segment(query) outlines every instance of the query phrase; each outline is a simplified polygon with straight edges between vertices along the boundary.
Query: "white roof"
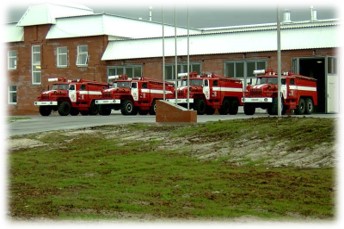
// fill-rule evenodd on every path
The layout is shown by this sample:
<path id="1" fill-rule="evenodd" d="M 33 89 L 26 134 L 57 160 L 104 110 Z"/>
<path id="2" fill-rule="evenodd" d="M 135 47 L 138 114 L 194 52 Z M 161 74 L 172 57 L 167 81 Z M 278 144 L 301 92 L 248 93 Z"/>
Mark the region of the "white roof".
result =
<path id="1" fill-rule="evenodd" d="M 189 55 L 195 55 L 214 54 L 237 53 L 254 52 L 273 51 L 277 50 L 277 34 L 276 29 L 262 30 L 217 33 L 197 35 L 190 36 L 190 40 Z M 282 50 L 291 50 L 321 48 L 333 48 L 338 47 L 337 34 L 338 36 L 337 26 L 330 25 L 326 26 L 308 26 L 293 28 L 285 28 L 281 30 L 281 46 Z M 162 38 L 154 38 L 150 39 L 143 39 L 116 41 L 110 41 L 102 57 L 102 60 L 112 60 L 131 59 L 157 57 L 162 57 Z M 187 36 L 182 36 L 177 38 L 177 55 L 187 55 Z M 165 38 L 165 56 L 174 56 L 175 52 L 174 37 Z"/>
<path id="2" fill-rule="evenodd" d="M 77 4 L 70 4 L 48 3 L 44 3 L 46 4 L 41 4 L 30 6 L 26 11 L 17 24 L 17 26 L 27 26 L 47 24 L 55 24 L 57 18 L 64 17 L 73 16 L 86 15 L 93 14 L 93 10 L 85 6 Z"/>
<path id="3" fill-rule="evenodd" d="M 7 24 L 5 30 L 6 30 L 5 37 L 5 42 L 17 42 L 24 41 L 24 31 L 23 27 L 17 27 L 15 23 L 13 24 Z"/>
<path id="4" fill-rule="evenodd" d="M 162 26 L 158 23 L 140 20 L 136 20 L 123 17 L 105 14 L 95 14 L 79 17 L 69 17 L 56 19 L 56 23 L 52 26 L 47 35 L 46 39 L 55 39 L 79 37 L 83 37 L 101 35 L 107 35 L 119 38 L 134 38 L 157 37 L 162 36 Z M 174 34 L 174 27 L 172 26 L 165 25 L 165 32 L 166 36 Z M 178 27 L 176 32 L 180 35 L 186 35 L 187 29 Z M 190 34 L 202 33 L 198 30 L 190 30 Z"/>

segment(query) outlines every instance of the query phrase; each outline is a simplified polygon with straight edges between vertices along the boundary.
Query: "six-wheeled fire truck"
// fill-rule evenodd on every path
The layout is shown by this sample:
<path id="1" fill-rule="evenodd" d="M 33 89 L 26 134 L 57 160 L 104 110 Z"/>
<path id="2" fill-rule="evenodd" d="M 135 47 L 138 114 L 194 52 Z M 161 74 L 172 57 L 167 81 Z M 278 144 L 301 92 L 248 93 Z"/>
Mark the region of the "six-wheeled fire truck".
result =
<path id="1" fill-rule="evenodd" d="M 101 93 L 103 89 L 108 88 L 108 83 L 101 83 L 94 81 L 82 79 L 72 80 L 68 80 L 64 78 L 49 78 L 48 81 L 51 82 L 55 82 L 50 89 L 50 90 L 42 92 L 41 94 L 34 103 L 34 105 L 39 107 L 39 111 L 42 116 L 49 116 L 52 111 L 58 111 L 59 115 L 64 116 L 71 115 L 75 116 L 79 114 L 79 111 L 83 115 L 94 115 L 98 114 L 98 108 L 95 104 L 95 100 L 101 98 L 102 94 Z"/>
<path id="2" fill-rule="evenodd" d="M 164 91 L 163 82 L 145 77 L 142 77 L 130 79 L 125 76 L 110 76 L 109 79 L 118 78 L 113 83 L 112 87 L 103 91 L 102 95 L 102 99 L 97 99 L 95 104 L 99 106 L 99 110 L 101 115 L 109 115 L 112 109 L 117 110 L 121 110 L 122 115 L 135 115 L 138 113 L 142 115 L 150 114 L 154 115 L 156 111 L 156 100 L 162 100 Z M 165 85 L 165 90 L 166 98 L 172 97 L 174 90 L 174 85 L 166 82 Z"/>
<path id="3" fill-rule="evenodd" d="M 317 95 L 317 82 L 315 78 L 313 78 L 286 72 L 281 76 L 281 102 L 282 100 L 281 108 L 282 114 L 294 110 L 296 114 L 311 114 L 314 110 L 314 106 L 317 106 L 318 102 Z M 254 115 L 256 107 L 257 108 L 267 109 L 269 115 L 276 115 L 278 111 L 278 97 L 278 77 L 276 73 L 271 70 L 259 70 L 254 72 L 257 76 L 257 80 L 255 85 L 248 85 L 242 100 L 244 104 L 244 113 L 247 115 Z"/>
<path id="4" fill-rule="evenodd" d="M 228 114 L 234 115 L 238 113 L 238 108 L 241 104 L 241 100 L 243 95 L 243 88 L 241 80 L 230 77 L 230 78 L 213 74 L 204 74 L 198 75 L 197 72 L 191 72 L 189 75 L 189 102 L 192 108 L 197 111 L 197 114 L 201 115 L 206 114 L 213 115 L 217 108 L 219 113 L 223 115 Z M 178 74 L 182 77 L 181 84 L 177 90 L 177 102 L 179 105 L 186 106 L 188 97 L 187 94 L 188 90 L 186 74 Z M 172 99 L 168 99 L 168 102 L 175 103 L 176 99 L 174 98 Z"/>

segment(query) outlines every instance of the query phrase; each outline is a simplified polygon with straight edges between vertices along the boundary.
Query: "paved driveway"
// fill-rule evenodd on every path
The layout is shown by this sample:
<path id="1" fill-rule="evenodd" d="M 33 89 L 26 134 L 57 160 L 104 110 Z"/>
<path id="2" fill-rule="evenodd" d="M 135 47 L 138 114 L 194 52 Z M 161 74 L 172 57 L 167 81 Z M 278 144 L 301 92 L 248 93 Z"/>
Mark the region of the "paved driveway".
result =
<path id="1" fill-rule="evenodd" d="M 155 116 L 150 115 L 122 116 L 119 112 L 115 112 L 108 116 L 80 116 L 59 116 L 55 114 L 47 117 L 38 116 L 28 116 L 27 119 L 19 120 L 8 124 L 8 135 L 11 136 L 35 133 L 54 130 L 73 129 L 83 128 L 95 126 L 110 125 L 118 124 L 139 123 L 155 123 Z M 199 122 L 215 121 L 222 120 L 239 119 L 243 119 L 259 117 L 268 117 L 268 115 L 264 113 L 259 113 L 252 116 L 247 116 L 241 112 L 236 115 L 198 115 L 197 120 Z M 331 114 L 315 114 L 306 117 L 315 117 L 332 118 L 337 117 L 337 115 Z M 304 117 L 302 116 L 294 116 L 297 117 Z"/>

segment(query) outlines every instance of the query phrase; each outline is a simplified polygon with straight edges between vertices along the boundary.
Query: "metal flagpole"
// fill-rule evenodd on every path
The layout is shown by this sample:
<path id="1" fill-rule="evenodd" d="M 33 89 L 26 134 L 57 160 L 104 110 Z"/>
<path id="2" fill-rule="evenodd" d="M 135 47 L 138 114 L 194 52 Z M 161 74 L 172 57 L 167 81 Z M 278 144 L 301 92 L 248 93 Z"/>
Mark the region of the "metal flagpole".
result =
<path id="1" fill-rule="evenodd" d="M 278 94 L 277 98 L 278 98 L 277 102 L 278 110 L 278 115 L 279 117 L 282 116 L 282 111 L 281 91 L 281 43 L 280 26 L 280 22 L 279 7 L 277 7 L 277 57 L 278 67 L 277 71 L 278 75 Z"/>
<path id="2" fill-rule="evenodd" d="M 189 15 L 188 6 L 187 8 L 187 108 L 189 111 L 190 107 L 189 99 L 190 95 L 189 89 L 190 83 L 190 64 L 189 47 Z"/>
<path id="3" fill-rule="evenodd" d="M 166 100 L 166 90 L 165 83 L 166 79 L 165 72 L 165 44 L 164 27 L 164 18 L 163 5 L 161 9 L 162 17 L 162 67 L 163 83 L 163 100 Z"/>
<path id="4" fill-rule="evenodd" d="M 176 7 L 174 7 L 174 25 L 175 29 L 174 27 L 175 37 L 175 104 L 177 104 L 177 90 L 178 86 L 177 82 L 178 83 L 177 79 L 178 73 L 177 52 L 177 36 L 176 19 Z"/>

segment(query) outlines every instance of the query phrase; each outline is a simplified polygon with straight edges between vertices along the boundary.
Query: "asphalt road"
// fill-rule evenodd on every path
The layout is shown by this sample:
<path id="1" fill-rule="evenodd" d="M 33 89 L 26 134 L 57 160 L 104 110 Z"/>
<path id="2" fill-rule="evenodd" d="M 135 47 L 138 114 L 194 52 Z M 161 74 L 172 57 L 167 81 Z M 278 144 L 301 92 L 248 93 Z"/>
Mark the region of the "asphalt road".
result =
<path id="1" fill-rule="evenodd" d="M 108 116 L 80 116 L 60 116 L 56 114 L 47 117 L 43 117 L 39 115 L 35 116 L 26 116 L 25 119 L 20 119 L 16 121 L 12 122 L 8 124 L 8 135 L 12 136 L 28 134 L 56 130 L 62 130 L 83 128 L 95 126 L 110 125 L 120 124 L 139 123 L 155 123 L 155 116 L 149 115 L 124 116 L 119 113 L 115 112 Z M 259 117 L 268 117 L 268 115 L 264 113 L 258 113 L 252 116 L 247 116 L 241 112 L 236 115 L 198 115 L 197 122 L 201 123 L 203 122 L 223 120 L 238 119 L 243 119 Z M 306 117 L 311 117 L 334 118 L 338 116 L 334 114 L 313 114 Z M 302 115 L 297 117 L 303 117 Z"/>

